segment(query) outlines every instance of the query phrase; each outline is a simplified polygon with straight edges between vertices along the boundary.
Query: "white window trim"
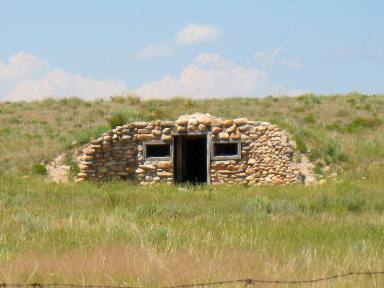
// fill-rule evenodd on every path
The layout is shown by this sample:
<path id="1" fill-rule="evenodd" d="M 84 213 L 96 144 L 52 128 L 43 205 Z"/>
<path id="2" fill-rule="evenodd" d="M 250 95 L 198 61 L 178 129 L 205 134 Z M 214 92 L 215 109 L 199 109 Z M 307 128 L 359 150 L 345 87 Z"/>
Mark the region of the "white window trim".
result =
<path id="1" fill-rule="evenodd" d="M 241 159 L 241 143 L 240 141 L 232 140 L 214 140 L 216 141 L 212 141 L 211 154 L 211 159 L 214 160 L 236 160 Z M 215 156 L 215 144 L 237 144 L 237 153 L 236 155 L 220 156 Z"/>
<path id="2" fill-rule="evenodd" d="M 144 159 L 147 161 L 166 161 L 173 160 L 173 142 L 166 142 L 159 140 L 154 140 L 150 141 L 143 141 L 143 151 Z M 147 145 L 169 145 L 170 147 L 170 156 L 160 157 L 147 157 Z"/>

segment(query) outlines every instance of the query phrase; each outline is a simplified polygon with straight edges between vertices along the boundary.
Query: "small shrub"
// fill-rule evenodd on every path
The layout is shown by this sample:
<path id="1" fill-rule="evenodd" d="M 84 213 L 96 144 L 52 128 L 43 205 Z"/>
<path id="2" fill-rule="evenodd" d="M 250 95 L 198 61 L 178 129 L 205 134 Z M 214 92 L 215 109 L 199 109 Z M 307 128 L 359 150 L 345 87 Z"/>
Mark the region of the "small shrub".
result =
<path id="1" fill-rule="evenodd" d="M 196 107 L 196 102 L 194 100 L 190 99 L 184 99 L 183 104 L 184 108 L 188 109 Z"/>
<path id="2" fill-rule="evenodd" d="M 253 214 L 258 213 L 271 213 L 272 211 L 272 207 L 271 202 L 269 199 L 269 198 L 262 196 L 256 196 L 255 198 L 246 203 L 244 207 L 244 211 L 247 213 Z"/>
<path id="3" fill-rule="evenodd" d="M 147 237 L 147 239 L 153 244 L 157 246 L 164 245 L 167 241 L 169 239 L 170 233 L 168 229 L 164 227 L 155 227 L 157 228 L 153 228 L 148 232 Z"/>
<path id="4" fill-rule="evenodd" d="M 33 173 L 36 175 L 47 175 L 48 173 L 46 167 L 43 163 L 38 163 L 33 166 Z"/>
<path id="5" fill-rule="evenodd" d="M 315 104 L 321 104 L 321 96 L 313 96 L 312 98 L 312 102 Z"/>
<path id="6" fill-rule="evenodd" d="M 351 99 L 347 99 L 347 104 L 348 102 L 351 106 L 355 106 L 357 101 L 356 100 L 355 98 L 349 98 Z"/>
<path id="7" fill-rule="evenodd" d="M 128 123 L 142 120 L 142 117 L 138 114 L 130 109 L 126 109 L 120 111 L 112 112 L 112 114 L 106 119 L 108 123 L 110 128 L 114 128 L 114 127 L 123 125 Z"/>
<path id="8" fill-rule="evenodd" d="M 306 107 L 302 106 L 303 107 L 298 107 L 294 108 L 294 111 L 297 112 L 305 112 L 306 111 Z"/>
<path id="9" fill-rule="evenodd" d="M 77 142 L 77 143 L 81 145 L 86 143 L 93 139 L 97 138 L 98 137 L 109 129 L 109 127 L 103 126 L 99 126 L 97 127 L 88 129 L 84 131 L 80 131 L 75 133 L 75 138 Z"/>
<path id="10" fill-rule="evenodd" d="M 342 129 L 342 128 L 339 123 L 335 122 L 334 123 L 328 124 L 324 127 L 328 130 L 331 131 L 335 130 L 333 131 L 341 131 Z"/>
<path id="11" fill-rule="evenodd" d="M 363 105 L 363 109 L 369 111 L 373 110 L 372 109 L 372 108 L 371 104 L 367 103 L 364 107 Z"/>
<path id="12" fill-rule="evenodd" d="M 175 203 L 171 203 L 161 208 L 157 212 L 156 214 L 162 217 L 176 218 L 177 217 L 182 216 L 185 212 L 189 210 L 188 207 L 185 207 L 181 205 Z"/>
<path id="13" fill-rule="evenodd" d="M 339 110 L 336 115 L 339 117 L 345 117 L 350 115 L 350 112 L 348 110 L 344 109 L 340 110 Z"/>
<path id="14" fill-rule="evenodd" d="M 293 202 L 285 199 L 280 199 L 282 200 L 275 200 L 271 202 L 271 211 L 274 212 L 278 213 L 291 214 L 297 212 L 298 208 Z"/>
<path id="15" fill-rule="evenodd" d="M 18 117 L 14 116 L 16 117 L 12 117 L 8 119 L 8 123 L 11 124 L 21 124 L 22 122 L 22 120 Z"/>
<path id="16" fill-rule="evenodd" d="M 304 122 L 307 123 L 313 124 L 316 123 L 316 119 L 314 115 L 312 114 L 307 115 L 304 119 Z"/>
<path id="17" fill-rule="evenodd" d="M 309 209 L 313 212 L 323 212 L 329 209 L 330 209 L 332 202 L 329 196 L 324 192 L 315 197 L 315 199 L 313 199 L 309 205 Z"/>
<path id="18" fill-rule="evenodd" d="M 11 134 L 11 129 L 7 127 L 8 128 L 1 128 L 0 131 L 0 136 L 3 136 Z"/>
<path id="19" fill-rule="evenodd" d="M 303 137 L 299 135 L 295 134 L 297 135 L 294 135 L 294 139 L 296 143 L 296 149 L 302 153 L 306 153 L 308 152 L 308 148 Z"/>
<path id="20" fill-rule="evenodd" d="M 334 139 L 324 139 L 318 146 L 318 147 L 312 150 L 309 154 L 309 159 L 312 161 L 316 161 L 314 160 L 320 159 L 324 160 L 327 164 L 340 162 L 344 162 L 348 161 L 349 157 L 344 153 L 343 152 L 341 147 L 339 143 Z"/>
<path id="21" fill-rule="evenodd" d="M 155 204 L 149 203 L 145 203 L 147 204 L 141 204 L 137 206 L 135 210 L 136 214 L 140 217 L 146 217 L 151 216 L 158 212 L 158 206 Z"/>
<path id="22" fill-rule="evenodd" d="M 121 104 L 125 103 L 126 99 L 124 96 L 112 96 L 111 99 L 112 102 Z"/>
<path id="23" fill-rule="evenodd" d="M 127 101 L 129 105 L 136 105 L 140 104 L 141 100 L 137 95 L 131 95 L 127 97 Z"/>
<path id="24" fill-rule="evenodd" d="M 364 128 L 374 128 L 379 126 L 382 124 L 382 120 L 381 119 L 376 117 L 372 118 L 370 118 L 356 117 L 353 121 L 346 125 L 345 130 L 351 133 L 355 131 L 360 130 Z"/>
<path id="25" fill-rule="evenodd" d="M 357 213 L 361 212 L 363 209 L 366 203 L 366 201 L 360 190 L 355 189 L 351 191 L 349 191 L 345 194 L 339 197 L 337 201 L 342 208 L 350 212 Z"/>
<path id="26" fill-rule="evenodd" d="M 318 175 L 321 175 L 323 173 L 322 166 L 318 163 L 317 162 L 314 168 L 314 173 Z"/>
<path id="27" fill-rule="evenodd" d="M 71 154 L 67 154 L 65 158 L 65 164 L 69 166 L 70 167 L 69 172 L 69 177 L 74 178 L 80 171 L 80 169 L 78 163 Z"/>

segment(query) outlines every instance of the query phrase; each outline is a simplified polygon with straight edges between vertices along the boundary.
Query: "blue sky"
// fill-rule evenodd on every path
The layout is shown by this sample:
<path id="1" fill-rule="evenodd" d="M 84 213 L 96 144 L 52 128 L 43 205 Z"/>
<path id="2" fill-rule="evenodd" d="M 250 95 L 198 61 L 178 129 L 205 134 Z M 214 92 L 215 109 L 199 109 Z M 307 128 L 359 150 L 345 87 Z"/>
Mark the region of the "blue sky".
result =
<path id="1" fill-rule="evenodd" d="M 88 99 L 126 93 L 136 93 L 145 98 L 167 98 L 178 95 L 198 98 L 236 96 L 296 95 L 307 91 L 326 94 L 356 91 L 367 93 L 384 93 L 384 1 L 301 1 L 297 0 L 285 1 L 70 1 L 0 1 L 0 100 L 32 100 L 47 97 L 60 97 L 77 96 Z"/>

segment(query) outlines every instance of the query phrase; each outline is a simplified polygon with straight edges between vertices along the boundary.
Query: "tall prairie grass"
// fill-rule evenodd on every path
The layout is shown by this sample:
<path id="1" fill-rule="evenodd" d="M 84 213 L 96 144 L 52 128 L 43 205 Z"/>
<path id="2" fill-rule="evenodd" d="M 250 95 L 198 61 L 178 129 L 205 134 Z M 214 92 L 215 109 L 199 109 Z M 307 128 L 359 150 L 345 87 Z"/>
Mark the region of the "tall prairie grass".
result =
<path id="1" fill-rule="evenodd" d="M 256 187 L 223 186 L 219 187 L 159 185 L 143 188 L 127 182 L 68 184 L 45 183 L 44 178 L 36 176 L 25 178 L 14 177 L 1 179 L 0 210 L 0 274 L 8 281 L 22 281 L 30 277 L 30 281 L 98 282 L 111 284 L 154 285 L 248 277 L 271 278 L 311 278 L 352 270 L 382 269 L 384 255 L 384 200 L 383 194 L 384 180 L 375 178 L 381 171 L 371 169 L 363 177 L 355 174 L 322 185 L 310 186 L 295 185 Z M 313 287 L 347 287 L 361 287 L 367 279 L 358 279 L 351 282 L 345 280 Z M 370 278 L 370 287 L 381 287 Z"/>
<path id="2" fill-rule="evenodd" d="M 110 100 L 85 101 L 75 98 L 37 102 L 0 102 L 0 282 L 63 282 L 152 286 L 243 278 L 281 279 L 312 278 L 354 270 L 384 270 L 384 199 L 383 195 L 384 141 L 384 96 L 369 96 L 353 93 L 346 95 L 317 96 L 311 94 L 298 97 L 269 97 L 262 99 L 244 98 L 193 100 L 180 97 L 166 101 L 158 100 L 142 101 L 135 97 L 115 97 Z M 226 118 L 243 117 L 275 123 L 290 132 L 300 151 L 308 153 L 318 172 L 323 175 L 326 183 L 310 186 L 295 185 L 246 187 L 240 186 L 167 186 L 139 187 L 130 182 L 58 184 L 48 182 L 41 164 L 70 149 L 75 149 L 112 126 L 119 125 L 125 121 L 124 110 L 137 120 L 173 119 L 183 113 L 206 112 Z M 383 287 L 383 276 L 371 277 L 357 277 L 310 285 L 305 287 Z M 67 163 L 76 171 L 73 159 L 68 158 Z"/>

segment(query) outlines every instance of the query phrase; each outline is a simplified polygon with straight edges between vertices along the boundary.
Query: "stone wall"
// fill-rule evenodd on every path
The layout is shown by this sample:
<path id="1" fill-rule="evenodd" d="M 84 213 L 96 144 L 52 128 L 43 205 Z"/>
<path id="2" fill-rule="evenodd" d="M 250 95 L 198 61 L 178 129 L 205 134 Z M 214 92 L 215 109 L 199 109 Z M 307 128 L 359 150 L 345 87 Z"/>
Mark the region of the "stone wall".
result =
<path id="1" fill-rule="evenodd" d="M 300 177 L 297 167 L 293 161 L 294 148 L 287 135 L 279 128 L 266 122 L 250 121 L 244 118 L 222 120 L 207 114 L 195 114 L 182 116 L 175 121 L 163 121 L 137 122 L 119 126 L 112 130 L 103 134 L 100 138 L 94 140 L 84 149 L 80 166 L 80 172 L 76 181 L 91 180 L 104 180 L 116 178 L 131 179 L 143 185 L 161 182 L 174 183 L 173 160 L 161 161 L 155 161 L 144 158 L 143 149 L 143 142 L 154 140 L 172 144 L 174 135 L 207 134 L 211 142 L 222 141 L 232 141 L 241 143 L 241 159 L 216 160 L 212 159 L 210 167 L 210 178 L 212 184 L 235 183 L 251 185 L 271 183 L 276 184 L 290 183 L 299 181 Z"/>

